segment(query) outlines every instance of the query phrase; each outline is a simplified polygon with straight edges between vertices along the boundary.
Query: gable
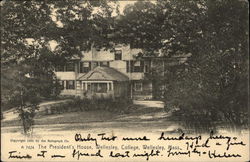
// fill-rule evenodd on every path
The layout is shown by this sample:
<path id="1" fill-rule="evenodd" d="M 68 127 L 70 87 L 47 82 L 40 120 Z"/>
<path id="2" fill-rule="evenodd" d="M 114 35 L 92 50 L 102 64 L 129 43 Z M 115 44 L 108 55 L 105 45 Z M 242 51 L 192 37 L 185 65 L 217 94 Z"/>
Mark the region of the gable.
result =
<path id="1" fill-rule="evenodd" d="M 90 71 L 86 74 L 82 76 L 79 76 L 78 80 L 107 80 L 112 81 L 110 80 L 121 81 L 127 81 L 130 79 L 127 76 L 116 70 L 112 68 L 106 67 L 97 66 L 97 67 Z"/>
<path id="2" fill-rule="evenodd" d="M 93 72 L 88 78 L 88 80 L 106 80 L 109 79 L 102 74 L 103 73 L 97 72 Z"/>

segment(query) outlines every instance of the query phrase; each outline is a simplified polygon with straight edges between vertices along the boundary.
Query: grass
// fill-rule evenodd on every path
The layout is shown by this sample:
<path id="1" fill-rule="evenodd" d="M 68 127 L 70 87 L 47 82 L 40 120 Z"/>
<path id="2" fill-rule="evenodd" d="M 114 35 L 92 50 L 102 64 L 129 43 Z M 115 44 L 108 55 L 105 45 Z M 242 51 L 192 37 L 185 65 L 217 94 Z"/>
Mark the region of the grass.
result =
<path id="1" fill-rule="evenodd" d="M 77 123 L 96 122 L 107 121 L 111 120 L 118 115 L 118 113 L 110 112 L 102 110 L 97 110 L 99 111 L 93 111 L 73 112 L 69 112 L 64 114 L 44 115 L 39 115 L 35 116 L 35 125 L 41 125 L 58 124 L 73 123 Z M 11 126 L 21 126 L 21 123 L 19 119 L 13 119 L 15 120 L 10 120 L 1 122 L 2 126 L 2 127 Z"/>

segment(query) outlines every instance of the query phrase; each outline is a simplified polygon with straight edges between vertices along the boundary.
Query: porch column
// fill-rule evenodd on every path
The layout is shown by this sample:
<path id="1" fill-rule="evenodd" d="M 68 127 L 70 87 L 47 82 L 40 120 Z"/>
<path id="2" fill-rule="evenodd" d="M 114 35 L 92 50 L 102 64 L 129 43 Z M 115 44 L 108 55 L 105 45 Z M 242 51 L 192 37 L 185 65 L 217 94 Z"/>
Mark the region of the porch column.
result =
<path id="1" fill-rule="evenodd" d="M 132 100 L 133 98 L 133 82 L 130 81 L 129 85 L 130 87 L 130 96 Z"/>
<path id="2" fill-rule="evenodd" d="M 89 90 L 86 88 L 88 87 L 87 82 L 83 82 L 85 83 L 85 91 Z"/>
<path id="3" fill-rule="evenodd" d="M 64 85 L 64 90 L 66 90 L 66 85 L 67 79 L 66 81 L 65 79 L 64 83 L 63 87 Z"/>
<path id="4" fill-rule="evenodd" d="M 113 80 L 111 83 L 111 89 L 113 92 L 114 89 Z"/>

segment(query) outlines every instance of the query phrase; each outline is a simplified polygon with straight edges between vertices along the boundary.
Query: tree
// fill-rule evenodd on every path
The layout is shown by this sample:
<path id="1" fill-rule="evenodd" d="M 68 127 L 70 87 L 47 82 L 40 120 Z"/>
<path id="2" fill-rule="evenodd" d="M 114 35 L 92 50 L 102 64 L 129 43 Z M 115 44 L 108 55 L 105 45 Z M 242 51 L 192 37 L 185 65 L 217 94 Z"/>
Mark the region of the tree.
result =
<path id="1" fill-rule="evenodd" d="M 108 45 L 106 38 L 112 24 L 111 14 L 114 9 L 109 5 L 107 1 L 84 1 L 80 2 L 70 1 L 4 1 L 0 3 L 2 7 L 1 14 L 2 21 L 1 28 L 1 66 L 2 64 L 1 72 L 2 106 L 6 107 L 17 106 L 24 126 L 25 134 L 32 125 L 36 107 L 43 98 L 49 98 L 58 94 L 59 92 L 54 72 L 55 66 L 63 64 L 73 56 L 79 54 L 83 51 L 89 50 L 92 44 L 96 45 L 100 43 L 104 44 L 104 47 Z M 58 44 L 54 51 L 50 46 L 52 40 Z M 96 7 L 100 7 L 101 11 L 94 12 Z M 30 78 L 24 77 L 28 75 L 31 76 Z"/>
<path id="2" fill-rule="evenodd" d="M 141 47 L 150 54 L 154 51 L 161 50 L 166 58 L 173 59 L 173 57 L 182 54 L 192 54 L 186 62 L 178 66 L 171 66 L 167 68 L 166 74 L 163 80 L 166 88 L 164 98 L 166 105 L 170 105 L 180 108 L 181 121 L 185 124 L 190 124 L 193 128 L 202 129 L 211 129 L 213 121 L 227 121 L 228 125 L 233 129 L 238 128 L 247 124 L 247 98 L 248 94 L 246 89 L 248 77 L 247 76 L 249 62 L 247 58 L 248 26 L 247 5 L 247 1 L 223 0 L 218 0 L 214 1 L 206 0 L 186 1 L 175 0 L 171 1 L 158 1 L 157 3 L 143 2 L 136 2 L 135 5 L 128 6 L 125 10 L 125 14 L 118 23 L 121 30 L 120 36 L 127 38 L 126 43 L 133 39 L 143 41 Z M 205 121 L 199 123 L 196 121 Z"/>
<path id="3" fill-rule="evenodd" d="M 112 31 L 113 24 L 114 19 L 112 15 L 115 9 L 110 3 L 115 3 L 110 1 L 72 1 L 68 0 L 66 1 L 57 1 L 53 3 L 53 8 L 55 11 L 55 16 L 57 21 L 61 23 L 61 27 L 58 28 L 58 32 L 56 33 L 54 38 L 57 42 L 59 47 L 58 51 L 64 58 L 71 57 L 72 53 L 81 57 L 82 57 L 82 51 L 90 50 L 93 46 L 98 48 L 103 47 L 111 48 L 110 39 L 108 36 Z"/>

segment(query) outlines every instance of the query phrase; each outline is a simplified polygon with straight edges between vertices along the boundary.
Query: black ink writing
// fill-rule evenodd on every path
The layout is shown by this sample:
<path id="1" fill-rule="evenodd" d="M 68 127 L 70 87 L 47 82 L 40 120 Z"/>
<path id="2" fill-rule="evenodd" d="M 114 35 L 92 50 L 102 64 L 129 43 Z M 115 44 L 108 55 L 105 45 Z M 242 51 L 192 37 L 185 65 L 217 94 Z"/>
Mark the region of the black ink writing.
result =
<path id="1" fill-rule="evenodd" d="M 75 134 L 75 141 L 79 141 L 83 142 L 88 141 L 95 141 L 96 147 L 98 144 L 97 143 L 97 139 L 96 138 L 92 138 L 90 134 L 88 134 L 87 138 L 82 138 L 81 134 Z"/>
<path id="2" fill-rule="evenodd" d="M 178 137 L 166 137 L 164 136 L 164 132 L 162 132 L 160 138 L 159 136 L 158 140 L 195 140 L 197 145 L 200 139 L 201 141 L 201 136 L 189 137 L 184 135 L 186 134 L 184 133 Z"/>
<path id="3" fill-rule="evenodd" d="M 73 158 L 77 157 L 77 160 L 79 160 L 81 156 L 92 156 L 104 158 L 103 157 L 101 154 L 101 150 L 97 150 L 99 151 L 96 153 L 83 153 L 79 151 L 76 151 L 74 148 L 72 155 Z"/>
<path id="4" fill-rule="evenodd" d="M 18 151 L 10 151 L 9 154 L 9 160 L 10 158 L 21 159 L 30 159 L 33 157 L 28 154 L 24 155 L 20 155 L 20 151 L 18 155 L 17 154 L 13 154 L 17 152 Z"/>
<path id="5" fill-rule="evenodd" d="M 208 152 L 209 158 L 212 158 L 210 159 L 215 158 L 227 158 L 236 157 L 234 158 L 238 157 L 241 157 L 241 155 L 237 154 L 227 154 L 225 151 L 222 155 L 220 154 L 216 154 L 216 153 L 215 149 L 214 152 L 211 153 L 210 151 Z"/>
<path id="6" fill-rule="evenodd" d="M 125 153 L 124 154 L 120 153 L 113 153 L 113 151 L 111 151 L 109 156 L 112 157 L 120 157 L 124 158 L 127 157 L 131 157 L 129 155 L 129 151 L 125 151 Z"/>
<path id="7" fill-rule="evenodd" d="M 65 156 L 61 155 L 52 155 L 51 158 L 58 158 L 56 157 L 61 158 L 65 158 Z"/>
<path id="8" fill-rule="evenodd" d="M 48 151 L 40 151 L 42 152 L 37 154 L 38 157 L 42 157 L 45 158 L 45 153 Z"/>
<path id="9" fill-rule="evenodd" d="M 149 141 L 150 139 L 145 136 L 141 137 L 123 137 L 122 140 L 125 141 Z"/>
<path id="10" fill-rule="evenodd" d="M 189 151 L 172 151 L 171 147 L 167 152 L 168 152 L 168 156 L 167 154 L 168 157 L 178 155 L 188 155 L 190 157 L 191 152 Z"/>
<path id="11" fill-rule="evenodd" d="M 153 151 L 155 150 L 151 150 L 151 152 L 149 153 L 146 152 L 142 154 L 134 154 L 133 157 L 147 157 L 146 159 L 148 162 L 149 158 L 149 157 L 158 156 L 160 156 L 160 151 L 159 150 Z"/>
<path id="12" fill-rule="evenodd" d="M 114 140 L 118 137 L 116 136 L 112 136 L 111 138 L 109 137 L 105 137 L 106 134 L 104 133 L 100 134 L 97 135 L 100 136 L 101 136 L 101 140 L 112 141 L 116 141 Z"/>

